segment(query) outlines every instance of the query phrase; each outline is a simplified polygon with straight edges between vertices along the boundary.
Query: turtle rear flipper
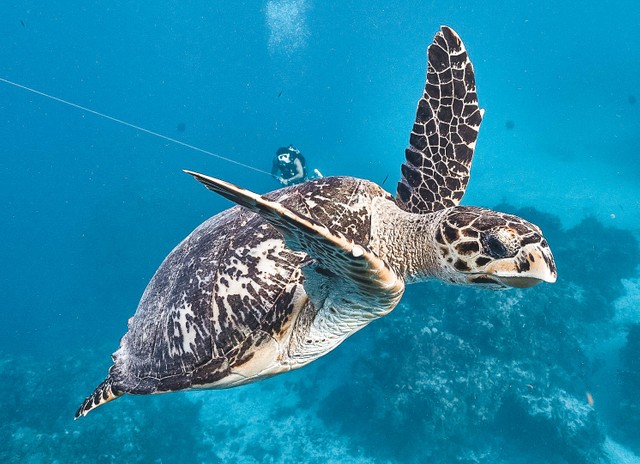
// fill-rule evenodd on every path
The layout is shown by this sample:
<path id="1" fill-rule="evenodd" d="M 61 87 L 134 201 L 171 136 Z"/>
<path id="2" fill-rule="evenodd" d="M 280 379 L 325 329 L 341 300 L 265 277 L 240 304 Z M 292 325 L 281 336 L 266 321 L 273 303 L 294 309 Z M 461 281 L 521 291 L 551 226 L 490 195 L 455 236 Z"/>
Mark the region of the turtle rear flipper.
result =
<path id="1" fill-rule="evenodd" d="M 92 410 L 123 395 L 125 393 L 117 389 L 113 384 L 112 378 L 109 375 L 94 391 L 91 395 L 86 398 L 75 414 L 74 420 L 86 415 Z"/>

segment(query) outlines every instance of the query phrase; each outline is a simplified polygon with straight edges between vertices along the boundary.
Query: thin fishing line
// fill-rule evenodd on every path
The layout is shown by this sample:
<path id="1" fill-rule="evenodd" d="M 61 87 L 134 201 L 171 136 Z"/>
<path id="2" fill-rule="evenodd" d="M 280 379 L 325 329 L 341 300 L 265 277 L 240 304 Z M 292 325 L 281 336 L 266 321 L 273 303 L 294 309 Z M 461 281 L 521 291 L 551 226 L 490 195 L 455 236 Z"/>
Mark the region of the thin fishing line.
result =
<path id="1" fill-rule="evenodd" d="M 80 105 L 63 99 L 23 85 L 4 78 L 0 77 L 0 81 L 30 92 L 81 110 L 140 131 L 185 147 L 220 159 L 270 176 L 272 174 L 263 170 L 203 149 L 142 127 Z"/>

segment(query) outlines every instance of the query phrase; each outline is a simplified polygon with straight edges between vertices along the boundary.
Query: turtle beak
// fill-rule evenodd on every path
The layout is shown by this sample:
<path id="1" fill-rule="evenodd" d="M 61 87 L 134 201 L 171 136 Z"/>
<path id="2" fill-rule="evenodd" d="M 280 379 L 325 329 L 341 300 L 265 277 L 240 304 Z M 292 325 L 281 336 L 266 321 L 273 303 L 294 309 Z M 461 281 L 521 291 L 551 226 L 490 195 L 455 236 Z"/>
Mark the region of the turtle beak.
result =
<path id="1" fill-rule="evenodd" d="M 544 246 L 540 244 L 528 244 L 523 247 L 516 256 L 511 258 L 499 259 L 488 264 L 485 273 L 497 280 L 508 287 L 525 288 L 534 286 L 542 282 L 553 283 L 557 280 L 557 273 L 554 258 L 548 246 Z"/>

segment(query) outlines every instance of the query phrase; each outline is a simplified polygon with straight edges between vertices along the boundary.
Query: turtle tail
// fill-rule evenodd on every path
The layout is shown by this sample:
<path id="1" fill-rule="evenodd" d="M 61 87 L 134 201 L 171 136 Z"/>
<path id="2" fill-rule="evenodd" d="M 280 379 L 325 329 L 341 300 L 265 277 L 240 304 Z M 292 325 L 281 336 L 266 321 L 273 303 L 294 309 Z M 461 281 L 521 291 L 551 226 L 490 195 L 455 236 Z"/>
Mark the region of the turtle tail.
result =
<path id="1" fill-rule="evenodd" d="M 114 385 L 113 380 L 109 375 L 94 391 L 91 395 L 86 398 L 75 414 L 74 419 L 75 420 L 82 416 L 84 416 L 94 409 L 123 395 L 124 391 L 120 390 Z"/>

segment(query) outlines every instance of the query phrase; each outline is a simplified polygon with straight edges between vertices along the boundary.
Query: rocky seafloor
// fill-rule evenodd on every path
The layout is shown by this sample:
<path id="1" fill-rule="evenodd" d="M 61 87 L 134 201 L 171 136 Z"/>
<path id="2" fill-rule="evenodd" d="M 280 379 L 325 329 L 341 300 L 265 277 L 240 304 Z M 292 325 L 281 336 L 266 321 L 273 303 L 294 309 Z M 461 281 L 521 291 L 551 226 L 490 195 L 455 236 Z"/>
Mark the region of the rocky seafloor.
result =
<path id="1" fill-rule="evenodd" d="M 326 357 L 301 370 L 260 383 L 230 390 L 182 393 L 144 397 L 124 397 L 75 422 L 71 419 L 78 404 L 105 375 L 112 347 L 97 347 L 47 358 L 0 355 L 0 462 L 41 463 L 93 462 L 108 463 L 232 462 L 237 463 L 289 462 L 528 463 L 598 463 L 639 462 L 634 453 L 640 454 L 640 278 L 637 274 L 640 250 L 632 233 L 587 218 L 573 228 L 565 229 L 557 218 L 531 209 L 515 209 L 503 204 L 500 209 L 522 215 L 542 226 L 554 252 L 559 270 L 559 282 L 530 289 L 490 292 L 433 283 L 410 287 L 402 303 L 391 315 L 363 330 Z"/>

